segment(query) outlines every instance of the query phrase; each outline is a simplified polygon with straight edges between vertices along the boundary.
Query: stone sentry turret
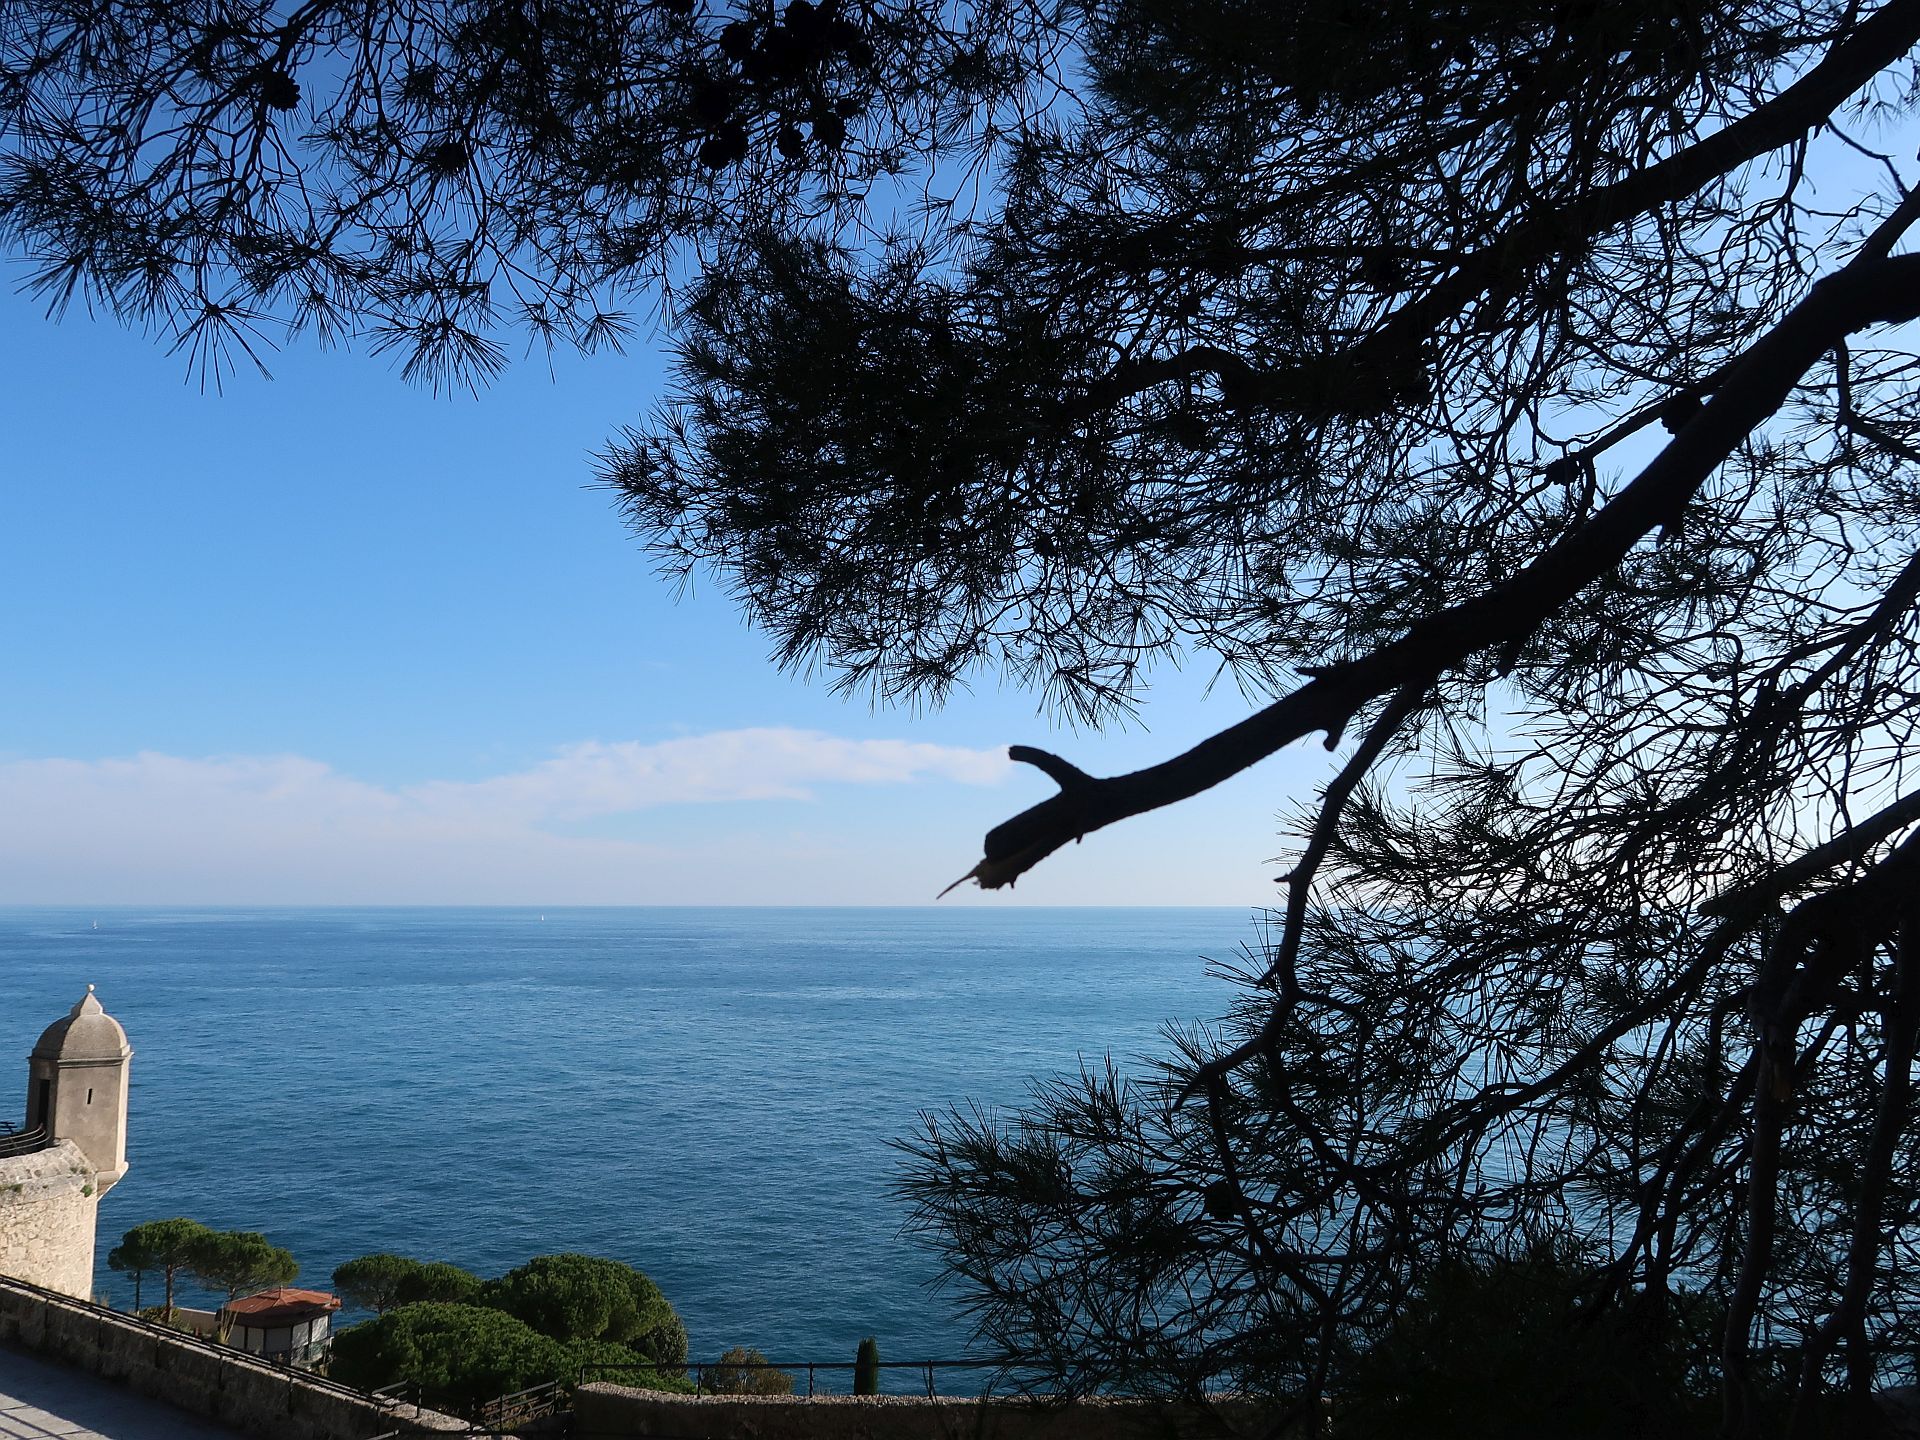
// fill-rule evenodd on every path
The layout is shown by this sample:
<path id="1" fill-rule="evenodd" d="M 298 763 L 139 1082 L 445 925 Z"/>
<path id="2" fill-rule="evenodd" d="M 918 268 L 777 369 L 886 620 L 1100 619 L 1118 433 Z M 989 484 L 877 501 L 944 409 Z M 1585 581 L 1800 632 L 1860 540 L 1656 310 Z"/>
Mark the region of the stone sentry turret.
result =
<path id="1" fill-rule="evenodd" d="M 86 993 L 67 1015 L 46 1028 L 30 1055 L 26 1128 L 44 1125 L 53 1139 L 71 1140 L 83 1151 L 94 1171 L 97 1192 L 103 1193 L 126 1174 L 127 1079 L 132 1050 L 123 1027 L 104 1011 L 90 983 Z"/>
<path id="2" fill-rule="evenodd" d="M 46 1028 L 30 1054 L 25 1126 L 12 1144 L 0 1146 L 0 1272 L 86 1299 L 91 1293 L 94 1265 L 96 1214 L 99 1197 L 127 1173 L 126 1144 L 129 1063 L 133 1052 L 122 1026 L 104 1011 L 91 985 L 69 1013 Z"/>

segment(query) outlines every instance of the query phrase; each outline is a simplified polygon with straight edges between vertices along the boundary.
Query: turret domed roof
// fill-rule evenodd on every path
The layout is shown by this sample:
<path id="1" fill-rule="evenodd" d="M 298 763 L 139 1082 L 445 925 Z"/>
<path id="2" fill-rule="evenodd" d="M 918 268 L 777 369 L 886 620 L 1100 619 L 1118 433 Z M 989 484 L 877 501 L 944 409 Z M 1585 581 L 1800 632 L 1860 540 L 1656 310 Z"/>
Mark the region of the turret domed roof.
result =
<path id="1" fill-rule="evenodd" d="M 96 997 L 93 984 L 89 984 L 87 992 L 66 1017 L 55 1022 L 44 1031 L 32 1052 L 33 1057 L 67 1061 L 113 1061 L 122 1059 L 132 1053 L 123 1027 L 105 1011 Z"/>

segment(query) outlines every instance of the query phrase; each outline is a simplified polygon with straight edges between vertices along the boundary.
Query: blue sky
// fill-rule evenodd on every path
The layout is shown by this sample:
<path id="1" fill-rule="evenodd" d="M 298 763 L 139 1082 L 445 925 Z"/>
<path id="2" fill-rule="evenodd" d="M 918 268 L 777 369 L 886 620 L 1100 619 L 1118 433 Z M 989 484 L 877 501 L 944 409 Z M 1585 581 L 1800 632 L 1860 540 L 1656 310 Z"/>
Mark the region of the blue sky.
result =
<path id="1" fill-rule="evenodd" d="M 1140 727 L 1098 735 L 1060 733 L 990 675 L 938 712 L 879 711 L 773 669 L 767 647 L 712 586 L 678 601 L 621 525 L 607 493 L 591 488 L 590 455 L 658 396 L 661 364 L 644 341 L 627 356 L 526 358 L 477 398 L 434 398 L 368 354 L 298 347 L 270 357 L 273 381 L 247 372 L 204 394 L 163 344 L 77 310 L 55 323 L 17 290 L 17 267 L 0 272 L 0 606 L 0 903 L 923 903 L 976 860 L 981 833 L 1052 787 L 999 757 L 1007 742 L 1049 743 L 1101 773 L 1152 762 L 1246 713 L 1231 685 L 1204 697 L 1205 673 L 1163 671 Z M 1012 896 L 957 892 L 947 903 L 1262 905 L 1272 899 L 1277 810 L 1325 772 L 1325 756 L 1307 746 L 1181 808 L 1106 831 L 1043 865 Z"/>
<path id="2" fill-rule="evenodd" d="M 523 358 L 479 397 L 435 398 L 375 356 L 303 345 L 269 357 L 273 381 L 246 371 L 204 394 L 164 344 L 77 309 L 56 324 L 16 289 L 24 268 L 0 259 L 0 898 L 0 904 L 924 904 L 977 860 L 983 831 L 1051 791 L 1050 781 L 1003 760 L 1008 742 L 1047 744 L 1097 774 L 1152 764 L 1236 720 L 1249 708 L 1229 683 L 1208 695 L 1206 670 L 1159 671 L 1141 724 L 1096 735 L 1063 733 L 989 674 L 938 712 L 874 710 L 772 667 L 767 645 L 712 586 L 677 601 L 592 481 L 591 455 L 657 401 L 663 367 L 644 339 L 627 356 Z M 1101 832 L 1047 860 L 1012 895 L 957 891 L 942 904 L 1267 904 L 1278 898 L 1279 816 L 1329 773 L 1329 756 L 1309 741 L 1194 801 Z M 1828 142 L 1808 164 L 1819 197 L 1836 210 L 1886 181 L 1876 168 Z"/>

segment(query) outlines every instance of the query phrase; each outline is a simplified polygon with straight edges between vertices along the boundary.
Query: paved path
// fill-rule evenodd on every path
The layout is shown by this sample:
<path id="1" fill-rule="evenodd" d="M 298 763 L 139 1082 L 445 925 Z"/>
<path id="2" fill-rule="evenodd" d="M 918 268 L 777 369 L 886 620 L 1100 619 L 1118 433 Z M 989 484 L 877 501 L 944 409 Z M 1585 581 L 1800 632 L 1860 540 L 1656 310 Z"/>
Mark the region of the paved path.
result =
<path id="1" fill-rule="evenodd" d="M 118 1385 L 14 1349 L 0 1346 L 0 1440 L 157 1440 L 236 1440 L 237 1432 L 222 1428 L 191 1414 Z"/>

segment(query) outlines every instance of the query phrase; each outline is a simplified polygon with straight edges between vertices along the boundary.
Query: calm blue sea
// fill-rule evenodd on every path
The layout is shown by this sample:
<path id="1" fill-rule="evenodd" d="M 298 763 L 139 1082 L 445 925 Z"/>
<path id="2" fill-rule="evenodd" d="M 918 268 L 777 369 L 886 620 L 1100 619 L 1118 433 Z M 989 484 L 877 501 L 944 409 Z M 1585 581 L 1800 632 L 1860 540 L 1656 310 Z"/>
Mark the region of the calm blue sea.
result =
<path id="1" fill-rule="evenodd" d="M 1230 995 L 1206 962 L 1234 960 L 1255 931 L 1244 910 L 642 909 L 0 910 L 0 1061 L 20 1067 L 0 1093 L 24 1097 L 26 1050 L 93 983 L 134 1044 L 128 1176 L 101 1204 L 98 1290 L 125 1305 L 130 1289 L 103 1264 L 110 1245 L 132 1224 L 182 1213 L 218 1227 L 262 1230 L 301 1259 L 303 1279 L 324 1285 L 341 1260 L 385 1249 L 497 1274 L 535 1254 L 573 1249 L 618 1258 L 652 1274 L 686 1319 L 696 1359 L 745 1343 L 778 1358 L 850 1359 L 860 1337 L 875 1333 L 890 1360 L 964 1353 L 967 1328 L 948 1293 L 930 1289 L 935 1257 L 900 1233 L 905 1211 L 889 1190 L 899 1160 L 887 1142 L 914 1130 L 916 1113 L 957 1103 L 1017 1104 L 1028 1081 L 1110 1055 L 1135 1069 L 1163 1049 L 1161 1026 L 1217 1017 Z"/>

